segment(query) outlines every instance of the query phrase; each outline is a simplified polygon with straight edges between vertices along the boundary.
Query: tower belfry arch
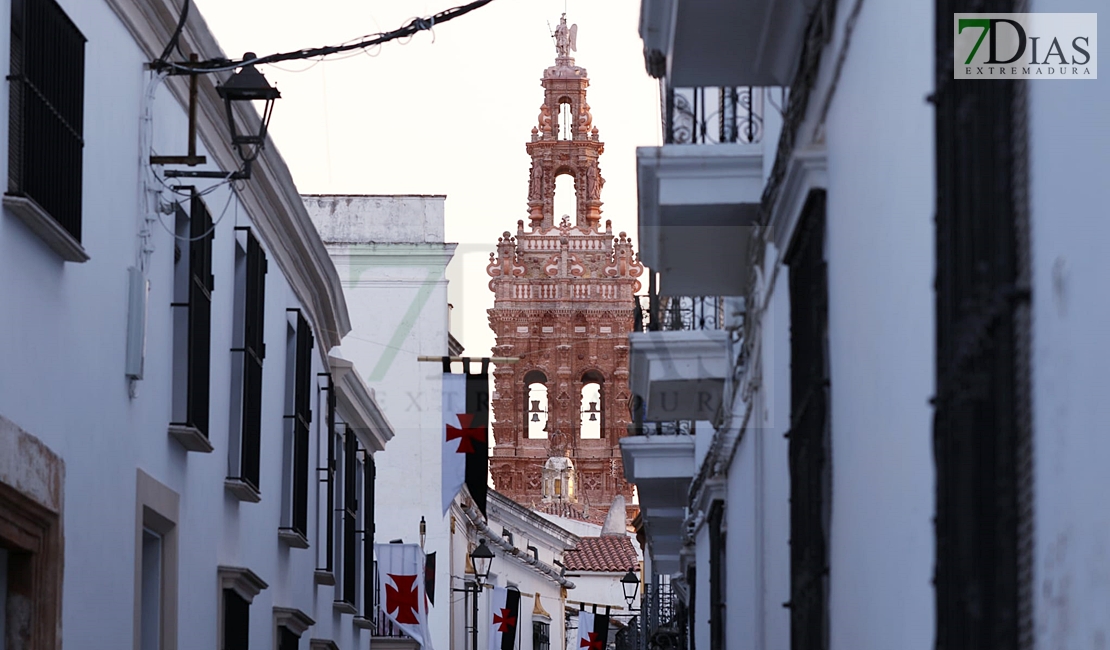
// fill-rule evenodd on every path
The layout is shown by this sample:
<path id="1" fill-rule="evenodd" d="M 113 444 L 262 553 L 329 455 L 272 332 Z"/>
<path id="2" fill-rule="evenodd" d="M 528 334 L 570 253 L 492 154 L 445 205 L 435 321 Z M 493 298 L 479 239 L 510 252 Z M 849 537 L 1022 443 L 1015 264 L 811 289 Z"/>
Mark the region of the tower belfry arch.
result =
<path id="1" fill-rule="evenodd" d="M 521 357 L 521 363 L 497 367 L 492 401 L 494 414 L 491 471 L 496 488 L 518 502 L 576 507 L 592 506 L 602 512 L 618 494 L 630 500 L 633 489 L 624 479 L 619 443 L 630 421 L 628 381 L 628 335 L 634 324 L 634 298 L 643 269 L 625 232 L 614 235 L 611 222 L 601 223 L 603 178 L 598 160 L 605 149 L 587 103 L 588 74 L 570 55 L 577 50 L 577 26 L 567 24 L 565 13 L 554 33 L 556 59 L 542 75 L 543 98 L 537 122 L 526 145 L 531 162 L 527 199 L 527 219 L 518 220 L 515 235 L 505 231 L 487 268 L 495 301 L 488 318 L 496 336 L 495 355 Z M 577 201 L 573 214 L 555 214 L 557 178 L 572 177 Z"/>

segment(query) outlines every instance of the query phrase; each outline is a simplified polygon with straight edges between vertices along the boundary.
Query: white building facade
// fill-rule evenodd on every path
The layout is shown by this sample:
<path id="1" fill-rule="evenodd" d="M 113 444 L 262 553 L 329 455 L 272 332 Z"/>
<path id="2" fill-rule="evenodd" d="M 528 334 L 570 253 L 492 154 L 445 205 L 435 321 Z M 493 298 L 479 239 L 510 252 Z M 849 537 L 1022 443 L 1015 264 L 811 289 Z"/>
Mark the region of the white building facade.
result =
<path id="1" fill-rule="evenodd" d="M 453 255 L 456 244 L 444 243 L 444 196 L 304 195 L 303 202 L 337 269 L 351 314 L 351 332 L 343 344 L 343 354 L 354 362 L 398 435 L 376 459 L 378 485 L 389 486 L 388 492 L 378 491 L 375 537 L 380 544 L 399 538 L 407 543 L 424 542 L 425 553 L 437 555 L 435 581 L 437 593 L 428 617 L 434 647 L 447 647 L 451 626 L 449 583 L 449 519 L 444 515 L 441 496 L 442 466 L 442 364 L 419 362 L 419 356 L 441 357 L 449 353 L 447 285 L 445 270 Z M 391 638 L 395 634 L 380 616 L 381 623 L 373 630 L 382 644 L 410 644 L 406 639 Z M 419 541 L 422 519 L 425 538 Z"/>
<path id="2" fill-rule="evenodd" d="M 670 635 L 681 647 L 862 650 L 1096 647 L 1107 639 L 1108 566 L 1099 550 L 1110 540 L 1110 524 L 1090 500 L 1109 486 L 1094 463 L 1106 446 L 1100 368 L 1110 361 L 1109 310 L 1095 279 L 1110 276 L 1110 262 L 1092 243 L 1110 236 L 1110 225 L 1098 217 L 1098 177 L 1110 169 L 1110 122 L 1098 109 L 1110 95 L 1097 81 L 981 81 L 952 79 L 954 16 L 960 3 L 885 3 L 821 0 L 740 3 L 643 0 L 641 22 L 647 67 L 664 89 L 666 145 L 638 150 L 641 259 L 655 273 L 654 296 L 645 300 L 644 332 L 632 335 L 632 389 L 639 399 L 637 435 L 621 441 L 627 478 L 637 484 L 647 556 L 662 602 L 645 602 L 645 610 L 663 612 L 645 633 Z M 1100 2 L 999 2 L 980 3 L 978 11 L 1096 12 Z"/>
<path id="3" fill-rule="evenodd" d="M 9 117 L 0 128 L 7 184 L 0 221 L 0 385 L 0 647 L 8 650 L 225 648 L 328 649 L 366 647 L 370 636 L 356 624 L 365 574 L 363 528 L 373 525 L 372 458 L 394 434 L 372 394 L 339 353 L 340 338 L 351 328 L 339 278 L 305 211 L 288 170 L 272 146 L 258 153 L 249 178 L 224 182 L 244 165 L 230 143 L 225 106 L 216 90 L 234 71 L 197 75 L 195 164 L 152 164 L 151 158 L 189 151 L 188 75 L 160 79 L 149 67 L 170 44 L 182 7 L 168 0 L 7 0 L 0 4 L 0 67 L 10 72 L 0 96 Z M 224 57 L 194 7 L 169 53 L 171 61 Z M 259 119 L 252 111 L 235 109 L 239 126 L 257 131 Z M 328 505 L 345 509 L 346 518 L 334 517 Z M 172 178 L 171 171 L 212 175 Z"/>

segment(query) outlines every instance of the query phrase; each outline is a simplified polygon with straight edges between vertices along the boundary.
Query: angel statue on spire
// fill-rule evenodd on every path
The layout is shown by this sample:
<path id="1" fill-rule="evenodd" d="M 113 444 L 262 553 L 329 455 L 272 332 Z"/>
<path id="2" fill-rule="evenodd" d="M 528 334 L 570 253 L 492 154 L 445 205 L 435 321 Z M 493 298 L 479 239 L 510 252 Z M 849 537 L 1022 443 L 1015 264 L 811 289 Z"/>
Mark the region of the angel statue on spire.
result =
<path id="1" fill-rule="evenodd" d="M 576 46 L 577 24 L 573 25 L 568 28 L 565 15 L 565 13 L 561 15 L 560 23 L 556 29 L 554 35 L 556 43 L 557 54 L 559 58 L 569 58 L 571 51 L 576 51 Z"/>

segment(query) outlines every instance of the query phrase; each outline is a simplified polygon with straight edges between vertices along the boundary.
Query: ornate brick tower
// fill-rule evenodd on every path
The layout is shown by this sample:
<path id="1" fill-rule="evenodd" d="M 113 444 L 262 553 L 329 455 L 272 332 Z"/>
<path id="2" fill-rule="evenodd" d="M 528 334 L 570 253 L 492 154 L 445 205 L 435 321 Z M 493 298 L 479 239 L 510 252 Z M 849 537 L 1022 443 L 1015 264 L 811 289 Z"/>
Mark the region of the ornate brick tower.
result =
<path id="1" fill-rule="evenodd" d="M 633 299 L 643 270 L 624 231 L 614 238 L 610 221 L 600 226 L 602 179 L 597 161 L 604 148 L 586 102 L 587 74 L 569 55 L 575 48 L 577 26 L 568 27 L 564 15 L 555 33 L 557 59 L 543 74 L 544 102 L 526 148 L 532 159 L 528 199 L 529 225 L 518 220 L 516 237 L 505 231 L 487 269 L 496 300 L 488 315 L 496 337 L 495 355 L 521 357 L 520 363 L 499 366 L 494 373 L 494 447 L 490 462 L 495 488 L 515 500 L 544 509 L 575 513 L 590 507 L 603 514 L 616 495 L 631 499 L 631 486 L 625 482 L 618 442 L 630 420 L 628 404 L 628 335 L 633 325 Z M 573 178 L 577 199 L 576 215 L 554 218 L 555 179 L 563 174 Z"/>

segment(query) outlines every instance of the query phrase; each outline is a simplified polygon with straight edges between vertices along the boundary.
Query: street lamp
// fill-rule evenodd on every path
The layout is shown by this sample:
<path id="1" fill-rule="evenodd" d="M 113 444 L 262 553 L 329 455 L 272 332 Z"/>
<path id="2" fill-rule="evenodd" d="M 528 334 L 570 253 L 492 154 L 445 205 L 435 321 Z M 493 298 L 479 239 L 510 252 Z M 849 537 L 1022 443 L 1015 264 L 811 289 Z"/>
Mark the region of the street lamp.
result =
<path id="1" fill-rule="evenodd" d="M 639 578 L 631 568 L 621 580 L 622 587 L 625 599 L 628 605 L 630 611 L 632 611 L 632 606 L 637 594 L 640 582 Z"/>
<path id="2" fill-rule="evenodd" d="M 232 143 L 237 147 L 240 157 L 248 166 L 257 157 L 264 143 L 272 113 L 274 101 L 282 96 L 280 92 L 268 83 L 262 73 L 257 70 L 253 64 L 246 63 L 225 83 L 216 88 L 218 94 L 224 100 Z M 234 104 L 255 101 L 263 101 L 259 131 L 255 133 L 239 133 L 234 117 Z M 258 58 L 253 52 L 246 52 L 243 57 L 243 62 L 249 62 Z M 245 148 L 253 145 L 255 149 L 244 152 Z"/>
<path id="3" fill-rule="evenodd" d="M 478 547 L 471 552 L 470 557 L 475 577 L 475 582 L 466 582 L 467 592 L 473 584 L 472 618 L 473 624 L 471 628 L 472 650 L 478 650 L 478 601 L 482 586 L 488 577 L 494 555 L 484 539 L 480 539 Z"/>
<path id="4" fill-rule="evenodd" d="M 488 576 L 494 555 L 483 538 L 476 549 L 471 553 L 471 557 L 475 572 L 476 581 L 479 587 L 483 585 Z"/>

